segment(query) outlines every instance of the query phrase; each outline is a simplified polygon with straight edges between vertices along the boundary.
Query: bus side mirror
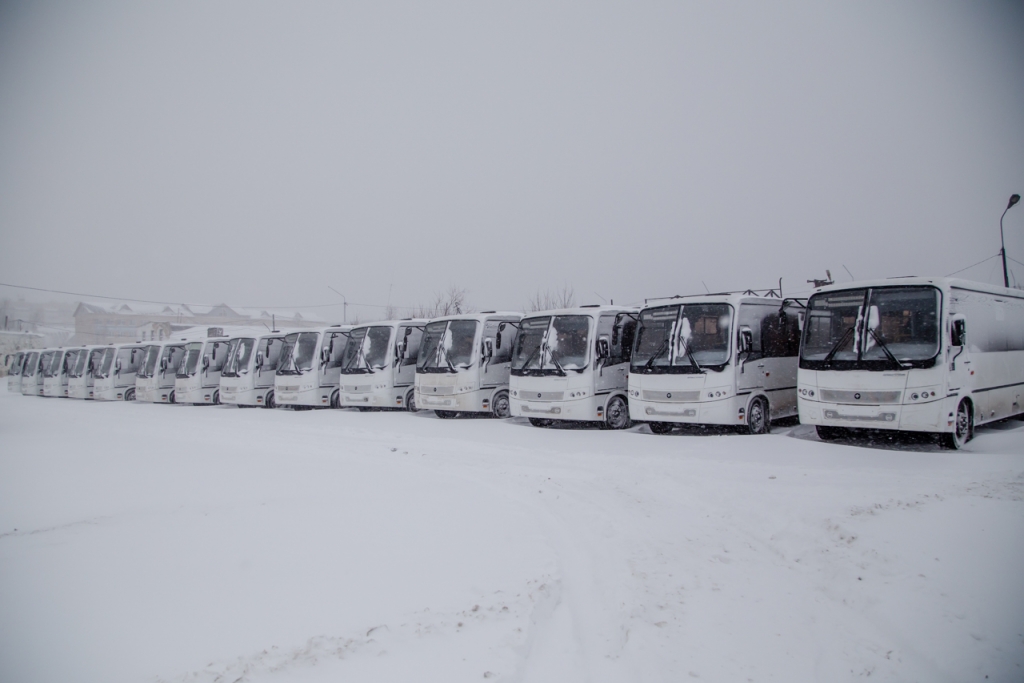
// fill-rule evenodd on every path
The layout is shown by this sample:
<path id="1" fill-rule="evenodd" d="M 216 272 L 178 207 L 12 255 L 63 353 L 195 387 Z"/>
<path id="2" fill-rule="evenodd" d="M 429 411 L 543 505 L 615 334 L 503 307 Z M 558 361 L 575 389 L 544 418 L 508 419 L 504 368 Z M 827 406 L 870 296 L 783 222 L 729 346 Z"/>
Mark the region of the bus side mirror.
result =
<path id="1" fill-rule="evenodd" d="M 494 354 L 494 341 L 490 338 L 485 338 L 483 345 L 483 357 L 486 359 L 490 359 Z"/>
<path id="2" fill-rule="evenodd" d="M 320 355 L 320 359 L 321 365 L 325 365 L 328 363 L 330 356 L 330 351 L 327 347 L 321 350 Z"/>
<path id="3" fill-rule="evenodd" d="M 210 365 L 210 359 L 207 355 L 203 357 L 202 367 L 204 371 L 208 370 L 208 369 Z"/>
<path id="4" fill-rule="evenodd" d="M 500 349 L 501 345 L 502 333 L 506 326 L 505 322 L 499 323 L 495 337 L 495 348 Z"/>
<path id="5" fill-rule="evenodd" d="M 255 358 L 255 367 L 260 370 L 264 364 L 264 357 L 262 352 L 258 352 Z"/>
<path id="6" fill-rule="evenodd" d="M 122 363 L 120 359 L 115 360 L 115 374 L 119 376 L 121 372 L 122 367 Z"/>
<path id="7" fill-rule="evenodd" d="M 753 336 L 751 328 L 743 327 L 740 332 L 740 352 L 748 354 L 752 352 L 753 348 Z"/>
<path id="8" fill-rule="evenodd" d="M 609 340 L 604 337 L 598 339 L 597 346 L 597 352 L 598 358 L 602 359 L 606 359 L 610 357 L 610 347 Z"/>
<path id="9" fill-rule="evenodd" d="M 966 339 L 966 321 L 963 319 L 954 319 L 951 323 L 951 327 L 950 342 L 952 346 L 961 347 L 965 345 Z"/>

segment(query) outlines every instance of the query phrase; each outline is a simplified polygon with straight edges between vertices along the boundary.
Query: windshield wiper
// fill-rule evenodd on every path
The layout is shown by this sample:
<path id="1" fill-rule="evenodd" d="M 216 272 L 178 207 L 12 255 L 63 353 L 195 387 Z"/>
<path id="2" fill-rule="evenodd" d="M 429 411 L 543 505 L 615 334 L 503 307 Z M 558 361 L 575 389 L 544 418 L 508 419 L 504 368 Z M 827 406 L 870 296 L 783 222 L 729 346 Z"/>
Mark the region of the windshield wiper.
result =
<path id="1" fill-rule="evenodd" d="M 689 344 L 685 344 L 684 347 L 686 356 L 699 373 L 704 373 L 705 371 L 698 363 L 695 359 L 694 355 L 690 349 Z"/>
<path id="2" fill-rule="evenodd" d="M 655 360 L 668 348 L 670 340 L 671 339 L 667 338 L 666 339 L 658 350 L 645 364 L 643 369 L 647 370 L 651 368 Z"/>
<path id="3" fill-rule="evenodd" d="M 903 368 L 907 366 L 904 363 L 898 360 L 888 347 L 886 343 L 876 334 L 874 330 L 869 328 L 868 332 L 875 340 L 879 347 L 888 358 L 891 361 L 896 364 L 897 368 Z"/>
<path id="4" fill-rule="evenodd" d="M 524 363 L 522 367 L 523 370 L 527 370 L 530 363 L 533 359 L 538 353 L 544 345 L 543 341 L 530 355 Z"/>
<path id="5" fill-rule="evenodd" d="M 551 361 L 556 367 L 561 377 L 562 376 L 566 376 L 566 373 L 558 361 L 553 358 L 552 357 Z"/>
<path id="6" fill-rule="evenodd" d="M 854 332 L 854 327 L 850 327 L 846 331 L 823 359 L 823 364 L 829 364 L 839 350 Z"/>

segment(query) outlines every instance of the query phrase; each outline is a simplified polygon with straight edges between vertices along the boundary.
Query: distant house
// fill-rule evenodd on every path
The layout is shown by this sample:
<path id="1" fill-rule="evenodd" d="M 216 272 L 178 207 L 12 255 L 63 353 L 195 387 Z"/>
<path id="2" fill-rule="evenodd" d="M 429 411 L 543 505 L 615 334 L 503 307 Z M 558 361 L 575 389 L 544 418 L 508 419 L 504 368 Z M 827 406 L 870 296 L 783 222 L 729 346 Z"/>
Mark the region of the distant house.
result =
<path id="1" fill-rule="evenodd" d="M 304 328 L 324 325 L 325 323 L 304 318 L 296 311 L 278 315 L 262 311 L 257 313 L 237 311 L 224 304 L 201 308 L 184 304 L 173 305 L 151 304 L 102 304 L 81 302 L 74 312 L 75 334 L 70 343 L 75 344 L 96 344 L 170 339 L 185 328 L 219 326 L 271 326 L 274 321 L 279 328 Z"/>

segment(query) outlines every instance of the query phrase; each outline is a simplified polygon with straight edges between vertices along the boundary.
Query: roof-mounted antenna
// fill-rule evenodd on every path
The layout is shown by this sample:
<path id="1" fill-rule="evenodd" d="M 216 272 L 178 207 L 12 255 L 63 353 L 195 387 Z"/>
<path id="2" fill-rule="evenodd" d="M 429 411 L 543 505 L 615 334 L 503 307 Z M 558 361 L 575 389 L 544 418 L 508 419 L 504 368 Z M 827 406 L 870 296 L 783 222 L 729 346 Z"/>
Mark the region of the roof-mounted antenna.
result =
<path id="1" fill-rule="evenodd" d="M 812 283 L 815 288 L 826 286 L 834 284 L 830 271 L 826 269 L 826 279 L 822 280 L 818 279 L 812 279 L 807 281 L 808 283 Z"/>

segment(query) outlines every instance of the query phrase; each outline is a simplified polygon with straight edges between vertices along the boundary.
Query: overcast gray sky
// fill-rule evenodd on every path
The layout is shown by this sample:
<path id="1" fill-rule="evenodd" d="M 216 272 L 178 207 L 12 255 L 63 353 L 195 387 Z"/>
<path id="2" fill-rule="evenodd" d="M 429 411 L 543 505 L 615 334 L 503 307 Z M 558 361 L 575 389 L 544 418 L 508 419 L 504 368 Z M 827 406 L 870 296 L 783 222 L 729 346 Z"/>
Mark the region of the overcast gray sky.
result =
<path id="1" fill-rule="evenodd" d="M 325 304 L 341 301 L 329 285 L 359 303 L 415 304 L 453 283 L 464 287 L 476 308 L 519 308 L 537 290 L 572 284 L 581 303 L 685 293 L 784 284 L 791 293 L 829 268 L 837 279 L 903 275 L 943 275 L 998 253 L 1000 215 L 1010 194 L 1024 189 L 1024 3 L 858 2 L 694 3 L 332 2 L 17 3 L 0 4 L 0 282 L 158 300 L 268 306 Z M 1024 208 L 1006 215 L 1007 253 L 1024 263 Z M 999 283 L 996 258 L 963 275 Z"/>

